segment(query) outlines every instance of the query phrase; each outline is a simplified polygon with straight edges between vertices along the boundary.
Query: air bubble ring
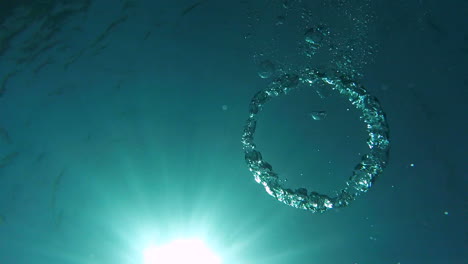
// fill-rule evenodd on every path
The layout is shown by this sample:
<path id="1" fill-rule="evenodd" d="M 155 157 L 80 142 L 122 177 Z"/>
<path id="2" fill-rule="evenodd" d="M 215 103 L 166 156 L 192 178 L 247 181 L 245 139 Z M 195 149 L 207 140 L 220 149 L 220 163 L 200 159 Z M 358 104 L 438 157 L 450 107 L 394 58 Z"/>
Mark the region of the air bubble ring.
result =
<path id="1" fill-rule="evenodd" d="M 285 74 L 272 82 L 269 86 L 255 94 L 250 103 L 249 116 L 245 125 L 242 137 L 242 142 L 245 155 L 245 160 L 257 183 L 261 184 L 269 194 L 281 202 L 292 207 L 313 212 L 324 212 L 330 209 L 348 206 L 357 196 L 369 190 L 377 178 L 383 171 L 387 164 L 390 145 L 389 138 L 389 130 L 385 115 L 380 104 L 377 99 L 369 94 L 365 88 L 356 82 L 338 73 L 328 75 L 317 70 L 311 70 L 307 69 L 299 74 Z M 261 153 L 256 147 L 254 140 L 254 134 L 256 129 L 257 115 L 262 109 L 263 105 L 272 98 L 286 94 L 297 87 L 299 83 L 307 84 L 311 87 L 318 82 L 322 82 L 328 85 L 331 89 L 348 98 L 352 105 L 361 112 L 360 119 L 365 123 L 368 135 L 367 144 L 369 148 L 369 152 L 363 155 L 343 189 L 336 191 L 333 197 L 315 192 L 309 192 L 304 187 L 294 190 L 283 187 L 283 182 L 273 170 L 271 165 L 262 159 Z"/>

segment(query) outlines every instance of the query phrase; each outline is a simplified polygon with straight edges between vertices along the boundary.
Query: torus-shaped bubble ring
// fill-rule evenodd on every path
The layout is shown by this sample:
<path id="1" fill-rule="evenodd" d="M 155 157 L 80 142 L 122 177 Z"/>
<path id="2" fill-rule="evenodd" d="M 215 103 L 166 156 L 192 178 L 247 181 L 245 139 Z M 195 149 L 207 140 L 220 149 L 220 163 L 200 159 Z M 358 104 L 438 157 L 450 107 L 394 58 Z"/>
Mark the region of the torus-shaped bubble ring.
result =
<path id="1" fill-rule="evenodd" d="M 295 208 L 307 210 L 314 212 L 323 212 L 333 208 L 346 207 L 360 194 L 369 190 L 375 180 L 383 171 L 387 164 L 389 149 L 389 130 L 384 113 L 377 99 L 369 94 L 365 88 L 353 81 L 338 73 L 329 76 L 316 70 L 307 70 L 299 74 L 285 74 L 275 80 L 266 88 L 255 94 L 250 103 L 249 116 L 246 123 L 242 137 L 242 141 L 246 162 L 256 181 L 264 186 L 268 194 L 274 197 L 279 201 Z M 360 119 L 365 123 L 368 135 L 367 144 L 370 151 L 362 156 L 361 160 L 354 169 L 353 173 L 347 181 L 344 189 L 337 191 L 333 197 L 313 192 L 309 192 L 304 188 L 293 190 L 283 187 L 282 181 L 273 170 L 271 165 L 262 159 L 262 155 L 257 149 L 253 141 L 256 128 L 256 116 L 261 110 L 264 104 L 274 97 L 285 94 L 297 87 L 300 82 L 312 86 L 318 82 L 322 82 L 328 85 L 331 89 L 348 98 L 351 103 L 361 112 Z"/>

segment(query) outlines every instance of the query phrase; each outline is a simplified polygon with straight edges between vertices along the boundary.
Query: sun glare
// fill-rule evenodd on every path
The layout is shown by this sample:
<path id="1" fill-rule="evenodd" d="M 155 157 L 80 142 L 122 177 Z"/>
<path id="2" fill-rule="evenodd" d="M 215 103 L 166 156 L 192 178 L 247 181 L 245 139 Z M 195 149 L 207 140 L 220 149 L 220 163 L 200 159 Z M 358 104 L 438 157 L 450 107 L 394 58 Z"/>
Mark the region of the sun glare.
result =
<path id="1" fill-rule="evenodd" d="M 201 240 L 195 239 L 180 239 L 161 246 L 151 246 L 145 249 L 143 254 L 144 260 L 144 264 L 185 264 L 189 263 L 196 264 L 221 264 L 221 259 L 209 249 Z"/>

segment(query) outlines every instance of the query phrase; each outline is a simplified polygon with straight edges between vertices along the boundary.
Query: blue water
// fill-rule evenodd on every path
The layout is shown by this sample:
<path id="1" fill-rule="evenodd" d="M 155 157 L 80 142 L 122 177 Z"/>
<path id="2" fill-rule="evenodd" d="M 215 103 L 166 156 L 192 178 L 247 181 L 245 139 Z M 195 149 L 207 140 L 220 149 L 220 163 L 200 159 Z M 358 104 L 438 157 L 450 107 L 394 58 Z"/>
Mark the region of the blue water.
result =
<path id="1" fill-rule="evenodd" d="M 460 264 L 468 262 L 467 201 L 467 126 L 466 121 L 468 38 L 467 4 L 461 1 L 342 1 L 316 2 L 304 1 L 76 1 L 73 6 L 67 1 L 22 1 L 23 6 L 0 3 L 0 148 L 0 264 L 106 263 L 123 264 L 142 263 L 142 252 L 150 243 L 163 244 L 178 238 L 195 237 L 203 239 L 226 263 L 255 264 L 313 263 L 386 264 Z M 241 137 L 251 97 L 283 72 L 296 71 L 309 67 L 340 68 L 348 75 L 356 72 L 355 78 L 379 99 L 389 123 L 391 147 L 389 164 L 370 190 L 347 207 L 316 214 L 292 208 L 278 202 L 255 182 L 244 161 Z M 323 99 L 313 90 L 305 88 L 267 103 L 260 117 L 255 139 L 265 158 L 291 186 L 325 193 L 342 188 L 363 153 L 367 151 L 365 127 L 346 99 L 330 94 Z M 317 54 L 307 57 L 303 52 L 303 33 L 317 24 L 326 24 L 331 31 L 330 40 Z M 344 50 L 352 59 L 350 66 L 344 66 L 328 44 L 335 44 L 343 50 L 348 43 L 354 50 Z M 266 58 L 276 66 L 271 78 L 259 78 L 259 66 Z M 312 120 L 309 113 L 327 112 L 324 120 Z M 301 21 L 301 12 L 308 15 Z"/>

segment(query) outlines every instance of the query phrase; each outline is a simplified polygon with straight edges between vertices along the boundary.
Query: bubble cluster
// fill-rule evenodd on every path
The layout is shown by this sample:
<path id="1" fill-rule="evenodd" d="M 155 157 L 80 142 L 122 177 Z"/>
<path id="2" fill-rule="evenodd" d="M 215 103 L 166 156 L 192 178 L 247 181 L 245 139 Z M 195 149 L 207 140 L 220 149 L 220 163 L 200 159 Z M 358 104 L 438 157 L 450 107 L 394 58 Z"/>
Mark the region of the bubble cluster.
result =
<path id="1" fill-rule="evenodd" d="M 256 93 L 250 102 L 249 115 L 245 125 L 242 140 L 246 163 L 253 174 L 255 181 L 263 186 L 268 194 L 274 197 L 279 201 L 295 208 L 307 210 L 313 212 L 324 212 L 330 209 L 347 206 L 360 194 L 368 191 L 377 178 L 383 171 L 387 164 L 389 148 L 389 130 L 384 113 L 377 99 L 369 94 L 365 88 L 344 75 L 331 75 L 315 70 L 306 69 L 298 74 L 285 74 L 274 80 L 270 85 Z M 278 174 L 273 171 L 273 166 L 263 160 L 261 152 L 257 148 L 254 142 L 254 135 L 256 130 L 257 116 L 264 106 L 271 98 L 286 94 L 290 91 L 297 88 L 300 83 L 305 84 L 312 87 L 320 83 L 326 85 L 332 90 L 343 96 L 347 97 L 353 106 L 360 111 L 360 118 L 366 125 L 368 135 L 367 144 L 370 151 L 362 156 L 361 160 L 355 167 L 344 188 L 340 190 L 332 197 L 302 188 L 294 190 L 285 187 Z"/>
<path id="2" fill-rule="evenodd" d="M 267 53 L 269 58 L 274 58 L 276 64 L 264 60 L 260 62 L 258 74 L 262 78 L 268 78 L 272 81 L 265 89 L 258 91 L 250 101 L 249 114 L 242 137 L 245 160 L 256 181 L 262 185 L 269 194 L 281 202 L 293 207 L 321 213 L 334 208 L 348 206 L 359 194 L 368 191 L 387 165 L 389 148 L 389 131 L 384 113 L 377 99 L 369 94 L 366 89 L 359 84 L 364 66 L 371 62 L 376 48 L 371 42 L 370 27 L 374 18 L 371 0 L 353 1 L 309 1 L 283 0 L 271 3 L 278 5 L 277 12 L 272 12 L 273 17 L 268 17 L 268 12 L 259 12 L 254 21 L 258 26 L 259 30 L 253 34 L 256 45 L 268 40 L 259 55 Z M 321 99 L 325 99 L 333 93 L 346 97 L 359 112 L 361 121 L 365 123 L 368 135 L 367 144 L 369 152 L 361 156 L 361 161 L 356 165 L 343 188 L 329 196 L 302 188 L 293 190 L 284 186 L 286 181 L 281 179 L 270 164 L 264 160 L 254 141 L 258 113 L 271 98 L 283 95 L 299 87 L 312 87 Z M 327 112 L 318 110 L 309 114 L 312 120 L 322 120 L 327 117 Z M 264 28 L 274 24 L 275 30 L 271 31 L 272 37 Z M 296 45 L 287 44 L 288 41 Z"/>

